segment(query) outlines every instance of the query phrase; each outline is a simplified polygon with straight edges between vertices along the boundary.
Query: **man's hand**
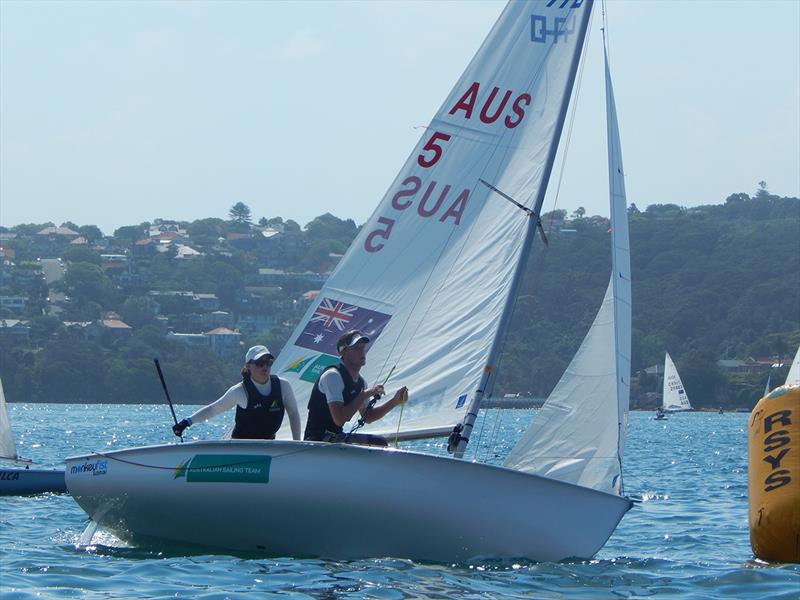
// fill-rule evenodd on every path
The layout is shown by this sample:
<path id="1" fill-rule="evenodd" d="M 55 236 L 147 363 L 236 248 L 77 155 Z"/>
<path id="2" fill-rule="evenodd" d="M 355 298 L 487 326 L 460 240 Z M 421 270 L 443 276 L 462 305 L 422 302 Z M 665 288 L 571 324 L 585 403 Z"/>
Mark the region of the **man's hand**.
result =
<path id="1" fill-rule="evenodd" d="M 393 406 L 397 406 L 405 403 L 408 399 L 408 390 L 406 386 L 404 386 L 397 390 L 392 400 Z"/>
<path id="2" fill-rule="evenodd" d="M 384 395 L 385 391 L 383 385 L 378 384 L 365 391 L 370 399 L 376 396 L 380 397 Z"/>

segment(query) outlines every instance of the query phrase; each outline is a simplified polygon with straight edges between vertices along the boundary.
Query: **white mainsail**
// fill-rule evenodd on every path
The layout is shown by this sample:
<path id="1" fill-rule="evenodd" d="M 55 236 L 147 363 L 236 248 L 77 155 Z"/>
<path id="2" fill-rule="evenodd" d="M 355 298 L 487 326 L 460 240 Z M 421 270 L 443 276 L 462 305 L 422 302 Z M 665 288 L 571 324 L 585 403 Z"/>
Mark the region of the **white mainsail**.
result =
<path id="1" fill-rule="evenodd" d="M 404 410 L 402 431 L 451 427 L 464 417 L 490 364 L 514 282 L 518 263 L 523 259 L 530 215 L 478 181 L 482 179 L 529 208 L 545 192 L 592 6 L 590 1 L 510 2 L 436 115 L 378 206 L 281 351 L 272 372 L 288 379 L 303 406 L 321 370 L 337 361 L 335 341 L 346 329 L 360 328 L 372 338 L 363 375 L 369 385 L 387 380 L 387 392 L 406 384 L 410 399 Z M 372 427 L 394 432 L 398 425 L 385 419 Z M 289 438 L 288 424 L 277 437 Z"/>
<path id="2" fill-rule="evenodd" d="M 784 385 L 800 385 L 800 348 L 799 346 L 791 366 L 787 375 L 787 378 Z"/>
<path id="3" fill-rule="evenodd" d="M 691 406 L 680 377 L 669 353 L 665 354 L 662 407 L 664 411 L 674 411 L 691 410 Z"/>
<path id="4" fill-rule="evenodd" d="M 627 209 L 621 151 L 613 90 L 606 55 L 606 90 L 609 179 L 612 235 L 612 275 L 602 304 L 595 319 L 577 353 L 538 414 L 506 459 L 503 465 L 518 470 L 613 493 L 622 493 L 621 466 L 629 402 L 630 351 L 631 339 L 631 285 Z"/>
<path id="5" fill-rule="evenodd" d="M 6 401 L 1 379 L 0 382 L 0 458 L 14 461 L 18 460 L 6 405 Z"/>

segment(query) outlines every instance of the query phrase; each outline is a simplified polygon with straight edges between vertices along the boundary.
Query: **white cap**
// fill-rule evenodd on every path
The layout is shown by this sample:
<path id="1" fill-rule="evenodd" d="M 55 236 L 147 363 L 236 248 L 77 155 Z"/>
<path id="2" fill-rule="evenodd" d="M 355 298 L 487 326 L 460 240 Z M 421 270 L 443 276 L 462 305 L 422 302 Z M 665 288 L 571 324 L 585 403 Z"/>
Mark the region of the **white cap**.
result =
<path id="1" fill-rule="evenodd" d="M 247 351 L 245 359 L 245 363 L 253 362 L 266 355 L 274 358 L 274 357 L 267 347 L 263 345 L 257 345 L 252 347 Z"/>
<path id="2" fill-rule="evenodd" d="M 340 337 L 337 343 L 337 350 L 340 354 L 347 347 L 355 346 L 357 343 L 362 342 L 369 343 L 371 339 L 361 332 L 357 330 L 351 330 Z"/>

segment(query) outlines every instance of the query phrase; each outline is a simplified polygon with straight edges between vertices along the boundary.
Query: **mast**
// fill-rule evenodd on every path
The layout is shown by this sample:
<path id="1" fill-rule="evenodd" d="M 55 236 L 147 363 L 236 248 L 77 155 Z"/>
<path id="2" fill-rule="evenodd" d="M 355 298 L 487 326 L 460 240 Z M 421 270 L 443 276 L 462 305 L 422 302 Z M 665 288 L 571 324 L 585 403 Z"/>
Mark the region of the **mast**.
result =
<path id="1" fill-rule="evenodd" d="M 462 458 L 471 435 L 480 405 L 487 389 L 510 321 L 512 311 L 539 221 L 539 216 L 556 156 L 558 145 L 566 118 L 572 91 L 590 20 L 594 0 L 585 0 L 587 8 L 584 12 L 580 26 L 580 43 L 576 45 L 565 87 L 564 100 L 561 107 L 547 158 L 545 169 L 533 208 L 527 215 L 528 221 L 518 262 L 515 268 L 510 288 L 492 345 L 477 389 L 462 424 L 457 425 L 452 434 L 450 444 L 455 458 Z"/>

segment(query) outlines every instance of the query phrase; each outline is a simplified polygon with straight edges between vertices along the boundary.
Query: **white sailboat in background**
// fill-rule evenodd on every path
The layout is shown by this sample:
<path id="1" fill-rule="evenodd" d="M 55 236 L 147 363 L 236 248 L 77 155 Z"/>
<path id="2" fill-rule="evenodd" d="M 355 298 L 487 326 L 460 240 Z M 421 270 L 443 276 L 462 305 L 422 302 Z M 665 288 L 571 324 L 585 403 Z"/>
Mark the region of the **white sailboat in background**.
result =
<path id="1" fill-rule="evenodd" d="M 800 348 L 799 346 L 791 365 L 784 385 L 800 385 Z"/>
<path id="2" fill-rule="evenodd" d="M 601 548 L 632 504 L 623 494 L 621 468 L 628 409 L 631 317 L 628 227 L 621 156 L 611 79 L 606 61 L 606 94 L 612 236 L 612 275 L 602 306 L 581 348 L 542 411 L 502 467 L 394 449 L 317 442 L 224 440 L 101 452 L 67 459 L 67 483 L 71 494 L 93 521 L 127 539 L 156 538 L 272 554 L 347 558 L 389 556 L 452 562 L 484 557 L 554 560 L 591 557 Z M 290 379 L 298 398 L 305 398 L 322 368 L 337 361 L 334 343 L 345 329 L 362 329 L 372 337 L 364 379 L 381 382 L 391 373 L 389 387 L 407 385 L 411 394 L 400 429 L 404 437 L 454 430 L 455 457 L 463 456 L 482 398 L 491 391 L 495 365 L 529 250 L 540 224 L 539 217 L 591 17 L 592 0 L 510 2 L 378 206 L 283 349 L 272 370 Z M 220 506 L 236 507 L 231 513 L 220 513 Z"/>
<path id="3" fill-rule="evenodd" d="M 663 412 L 674 412 L 691 410 L 692 408 L 682 382 L 673 361 L 668 353 L 665 354 L 662 405 Z"/>
<path id="4" fill-rule="evenodd" d="M 0 460 L 16 464 L 25 464 L 26 468 L 0 468 L 0 495 L 16 495 L 35 494 L 49 492 L 66 492 L 65 475 L 63 470 L 32 469 L 28 468 L 32 461 L 18 455 L 11 428 L 2 381 L 0 379 Z"/>

